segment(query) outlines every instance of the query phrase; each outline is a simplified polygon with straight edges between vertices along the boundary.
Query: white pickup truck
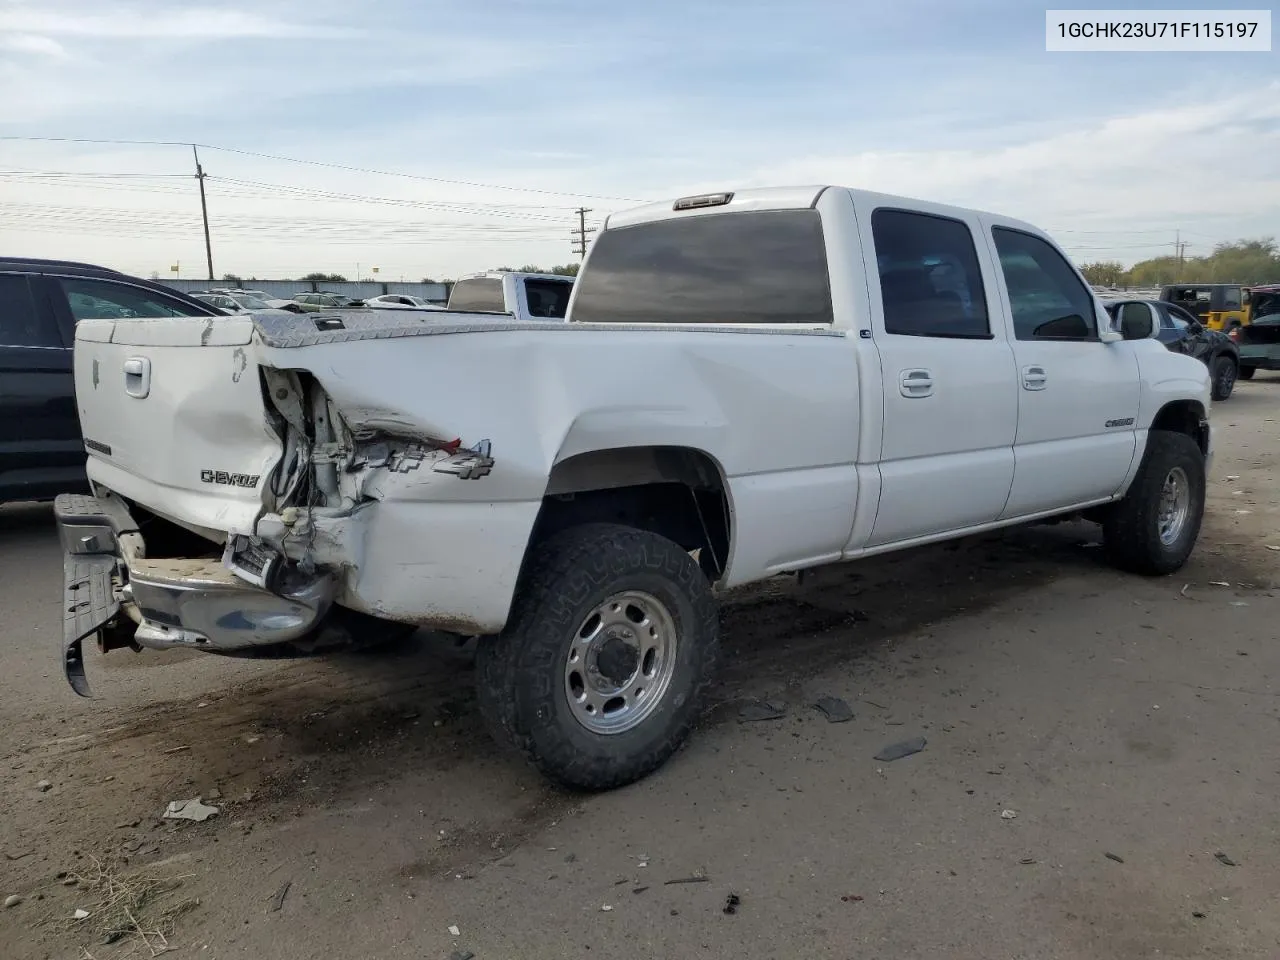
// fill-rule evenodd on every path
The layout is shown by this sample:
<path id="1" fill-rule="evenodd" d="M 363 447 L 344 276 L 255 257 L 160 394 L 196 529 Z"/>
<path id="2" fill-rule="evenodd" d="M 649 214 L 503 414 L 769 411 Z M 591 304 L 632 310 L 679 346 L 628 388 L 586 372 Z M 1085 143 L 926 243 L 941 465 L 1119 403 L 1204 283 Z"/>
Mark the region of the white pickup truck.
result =
<path id="1" fill-rule="evenodd" d="M 718 657 L 716 591 L 781 574 L 1046 518 L 1079 513 L 1102 524 L 1108 556 L 1124 569 L 1155 576 L 1184 564 L 1199 535 L 1211 449 L 1209 373 L 1201 362 L 1169 352 L 1136 322 L 1117 332 L 1088 286 L 1053 241 L 1032 226 L 1005 217 L 836 187 L 795 187 L 686 198 L 613 215 L 599 234 L 575 289 L 567 323 L 439 313 L 429 325 L 384 310 L 286 316 L 81 321 L 76 332 L 75 381 L 94 496 L 59 498 L 56 510 L 66 557 L 66 676 L 87 695 L 81 642 L 237 654 L 324 646 L 326 638 L 428 627 L 479 638 L 477 674 L 481 714 L 553 780 L 585 788 L 613 788 L 662 765 L 690 732 Z"/>
<path id="2" fill-rule="evenodd" d="M 456 312 L 507 314 L 519 320 L 565 320 L 575 279 L 562 275 L 495 271 L 463 277 L 453 283 L 446 309 Z"/>

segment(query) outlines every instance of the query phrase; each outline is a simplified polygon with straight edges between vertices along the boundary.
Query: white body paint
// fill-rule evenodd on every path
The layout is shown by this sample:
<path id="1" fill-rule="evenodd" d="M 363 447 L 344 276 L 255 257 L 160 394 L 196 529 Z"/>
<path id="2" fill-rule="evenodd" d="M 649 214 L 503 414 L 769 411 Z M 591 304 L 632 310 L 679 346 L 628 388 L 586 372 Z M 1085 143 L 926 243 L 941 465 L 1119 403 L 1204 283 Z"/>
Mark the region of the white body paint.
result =
<path id="1" fill-rule="evenodd" d="M 1044 237 L 1030 225 L 975 212 L 837 188 L 790 188 L 739 193 L 731 209 L 817 208 L 823 220 L 835 321 L 825 328 L 584 324 L 565 323 L 435 312 L 428 322 L 393 311 L 342 311 L 343 330 L 316 331 L 318 316 L 80 322 L 77 332 L 77 392 L 92 481 L 214 540 L 251 533 L 344 571 L 339 602 L 380 615 L 451 629 L 493 633 L 505 624 L 530 536 L 556 465 L 580 454 L 629 448 L 682 447 L 706 454 L 720 472 L 730 507 L 730 551 L 721 585 L 739 585 L 782 572 L 894 550 L 1105 503 L 1122 496 L 1138 470 L 1150 424 L 1169 401 L 1193 401 L 1209 413 L 1209 375 L 1201 362 L 1168 352 L 1157 340 L 1119 341 L 1096 303 L 1103 340 L 1071 343 L 1018 341 L 989 227 L 1001 223 Z M 401 438 L 490 444 L 491 471 L 465 480 L 448 450 L 417 450 L 399 471 L 386 466 L 336 471 L 343 504 L 314 511 L 316 538 L 286 537 L 266 486 L 285 449 L 268 422 L 259 369 L 307 372 L 317 381 L 350 434 L 379 430 Z M 993 334 L 990 340 L 949 340 L 886 334 L 870 228 L 871 212 L 882 205 L 963 219 L 975 236 Z M 613 217 L 606 229 L 647 220 L 701 216 L 656 204 Z M 150 366 L 149 394 L 141 399 L 126 392 L 125 364 L 136 358 Z M 900 386 L 904 372 L 929 371 L 932 395 L 908 397 Z M 201 471 L 260 478 L 250 487 L 204 482 Z M 1046 374 L 1035 390 L 1023 383 L 1029 366 Z"/>

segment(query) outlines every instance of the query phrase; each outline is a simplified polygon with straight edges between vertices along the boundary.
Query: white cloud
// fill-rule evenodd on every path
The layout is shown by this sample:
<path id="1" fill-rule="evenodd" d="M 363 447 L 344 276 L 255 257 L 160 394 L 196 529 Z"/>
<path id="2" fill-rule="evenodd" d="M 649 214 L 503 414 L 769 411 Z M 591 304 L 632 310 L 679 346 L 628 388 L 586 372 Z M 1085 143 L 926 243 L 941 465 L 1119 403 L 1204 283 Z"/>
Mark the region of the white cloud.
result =
<path id="1" fill-rule="evenodd" d="M 283 22 L 243 10 L 208 7 L 174 8 L 167 4 L 162 7 L 147 8 L 121 5 L 107 6 L 98 5 L 69 12 L 54 10 L 43 3 L 38 6 L 16 5 L 0 11 L 0 33 L 11 31 L 38 34 L 109 38 L 159 38 L 211 40 L 243 38 L 310 38 L 351 36 L 352 30 Z"/>
<path id="2" fill-rule="evenodd" d="M 10 35 L 0 34 L 0 50 L 14 53 L 27 54 L 59 60 L 67 60 L 68 54 L 62 44 L 49 37 L 33 34 L 15 33 Z"/>
<path id="3" fill-rule="evenodd" d="M 823 50 L 802 22 L 781 27 L 761 2 L 712 43 L 671 43 L 669 20 L 660 9 L 581 7 L 575 16 L 549 19 L 522 0 L 386 0 L 366 10 L 342 0 L 18 0 L 0 0 L 0 88 L 24 91 L 0 102 L 0 133 L 205 142 L 283 155 L 450 179 L 653 199 L 727 187 L 800 182 L 833 182 L 1008 212 L 1060 233 L 1064 243 L 1130 260 L 1159 253 L 1176 228 L 1200 234 L 1192 242 L 1280 232 L 1275 157 L 1280 155 L 1280 88 L 1252 64 L 1188 65 L 1145 87 L 1146 63 L 1110 66 L 1107 80 L 1061 76 L 1061 60 L 1021 63 L 1017 88 L 1002 85 L 994 47 L 958 57 L 950 41 L 897 59 L 895 42 L 853 58 L 834 41 Z M 446 275 L 508 263 L 566 261 L 576 197 L 521 193 L 384 177 L 201 150 L 205 168 L 215 176 L 415 200 L 550 205 L 556 221 L 537 235 L 508 230 L 514 217 L 449 217 L 425 208 L 289 201 L 271 193 L 235 197 L 210 180 L 217 269 L 247 273 L 354 272 L 354 261 L 379 264 L 385 275 Z M 15 230 L 11 219 L 0 248 L 102 261 L 136 272 L 202 261 L 202 233 L 156 228 L 106 236 L 106 225 L 51 233 Z M 0 204 L 23 202 L 100 209 L 193 215 L 194 181 L 143 193 L 126 183 L 37 183 L 0 179 Z M 57 170 L 188 173 L 189 149 L 0 144 L 4 165 Z M 367 220 L 424 228 L 487 224 L 488 231 L 460 229 L 445 242 L 394 243 L 384 228 L 351 242 L 308 223 Z M 301 226 L 286 242 L 267 242 L 268 232 L 215 226 L 233 218 L 274 218 Z M 809 58 L 778 57 L 775 50 L 795 48 L 802 32 Z M 594 218 L 630 203 L 593 199 Z M 830 12 L 802 0 L 811 21 Z M 1218 92 L 1186 95 L 1209 82 Z M 889 70 L 898 82 L 877 87 Z"/>
<path id="4" fill-rule="evenodd" d="M 1018 144 L 980 149 L 870 150 L 841 155 L 810 156 L 748 171 L 742 185 L 824 182 L 994 210 L 1064 231 L 1064 240 L 1074 230 L 1113 234 L 1111 254 L 1130 261 L 1159 252 L 1163 237 L 1142 252 L 1132 240 L 1137 233 L 1199 227 L 1202 236 L 1230 240 L 1256 229 L 1274 233 L 1280 224 L 1280 179 L 1276 178 L 1280 123 L 1280 83 L 1274 82 L 1234 96 L 1124 114 L 1056 131 Z M 1091 250 L 1104 241 L 1090 241 Z"/>

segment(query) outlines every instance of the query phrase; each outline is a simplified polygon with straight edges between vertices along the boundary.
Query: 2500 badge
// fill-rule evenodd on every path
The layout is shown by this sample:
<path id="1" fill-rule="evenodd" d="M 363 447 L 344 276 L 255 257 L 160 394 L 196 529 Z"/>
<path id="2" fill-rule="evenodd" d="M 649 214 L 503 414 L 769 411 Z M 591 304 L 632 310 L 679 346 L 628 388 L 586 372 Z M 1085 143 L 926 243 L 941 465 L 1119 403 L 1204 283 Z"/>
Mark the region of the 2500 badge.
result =
<path id="1" fill-rule="evenodd" d="M 252 475 L 215 470 L 203 469 L 200 474 L 201 482 L 210 484 L 231 486 L 247 488 L 256 488 L 260 479 L 260 475 Z"/>

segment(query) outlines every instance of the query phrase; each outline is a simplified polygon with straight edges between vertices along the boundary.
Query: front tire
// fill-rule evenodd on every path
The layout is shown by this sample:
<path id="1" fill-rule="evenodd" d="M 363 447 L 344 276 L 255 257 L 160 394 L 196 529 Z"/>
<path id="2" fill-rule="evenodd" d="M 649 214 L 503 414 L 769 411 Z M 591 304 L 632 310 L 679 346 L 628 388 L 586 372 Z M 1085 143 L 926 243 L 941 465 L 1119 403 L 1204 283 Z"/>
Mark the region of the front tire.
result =
<path id="1" fill-rule="evenodd" d="M 699 714 L 718 658 L 718 614 L 708 581 L 696 562 L 676 543 L 650 532 L 609 524 L 589 524 L 566 530 L 536 548 L 522 579 L 508 627 L 500 636 L 482 638 L 477 653 L 478 694 L 482 714 L 494 734 L 515 744 L 545 776 L 571 789 L 608 790 L 639 780 L 659 767 L 683 744 Z"/>
<path id="2" fill-rule="evenodd" d="M 1103 523 L 1104 541 L 1109 558 L 1119 568 L 1143 575 L 1156 576 L 1174 572 L 1184 565 L 1194 548 L 1202 522 L 1205 498 L 1204 457 L 1196 441 L 1185 434 L 1152 430 L 1139 472 L 1125 498 L 1113 506 Z"/>
<path id="3" fill-rule="evenodd" d="M 1229 356 L 1220 356 L 1215 358 L 1211 367 L 1212 393 L 1212 399 L 1216 401 L 1225 401 L 1231 396 L 1238 373 L 1237 363 Z"/>

